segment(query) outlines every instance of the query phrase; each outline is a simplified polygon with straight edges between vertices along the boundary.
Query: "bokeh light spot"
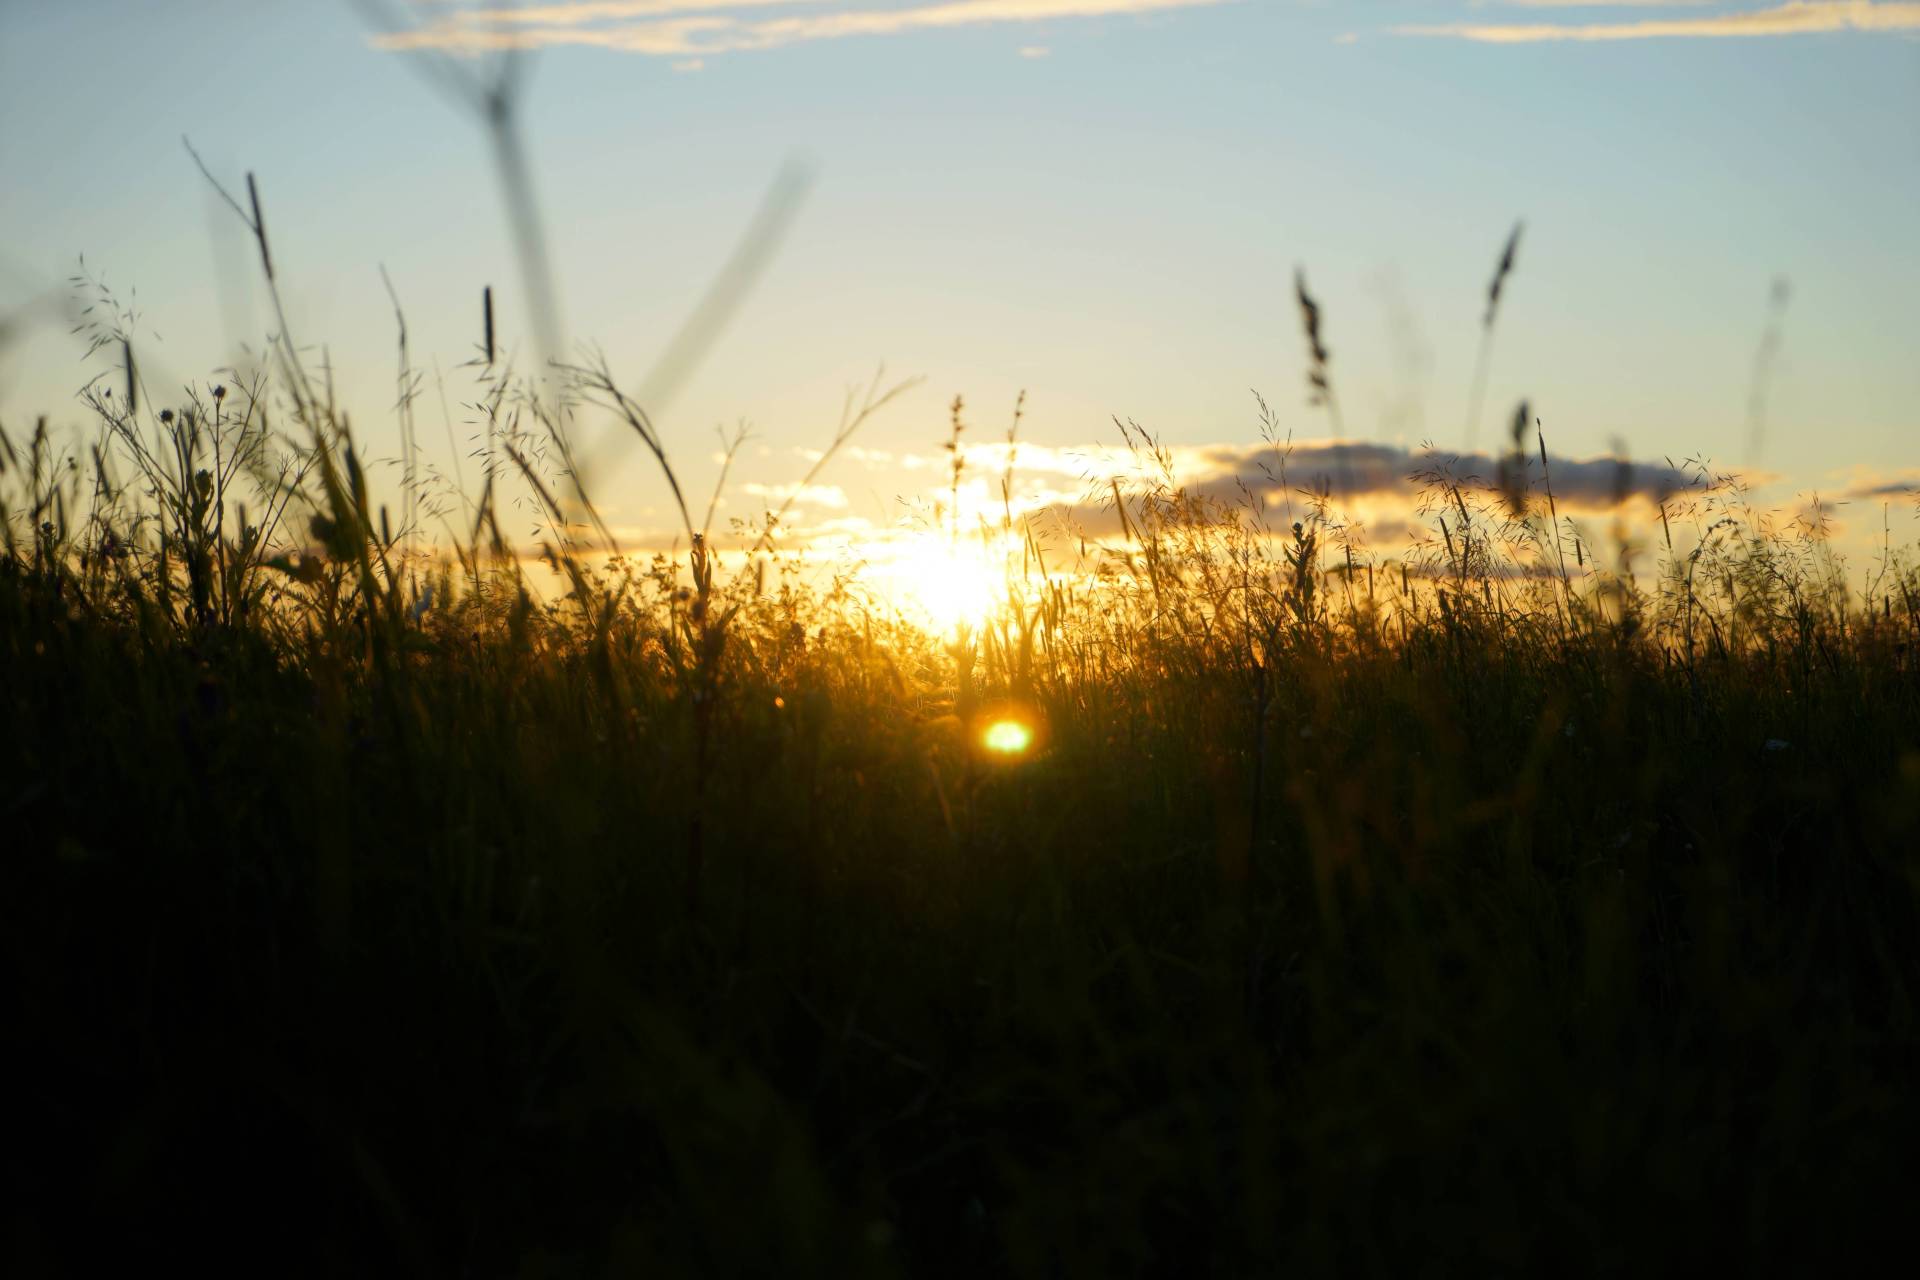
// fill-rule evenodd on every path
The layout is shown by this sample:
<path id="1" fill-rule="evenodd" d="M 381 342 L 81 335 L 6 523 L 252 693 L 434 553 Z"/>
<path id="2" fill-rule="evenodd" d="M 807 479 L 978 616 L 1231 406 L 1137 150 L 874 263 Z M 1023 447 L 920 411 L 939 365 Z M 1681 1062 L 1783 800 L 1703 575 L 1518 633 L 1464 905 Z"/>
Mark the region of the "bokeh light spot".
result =
<path id="1" fill-rule="evenodd" d="M 1030 727 L 1016 720 L 1002 719 L 989 724 L 981 741 L 987 750 L 1001 755 L 1012 756 L 1025 753 L 1032 743 L 1033 735 Z"/>

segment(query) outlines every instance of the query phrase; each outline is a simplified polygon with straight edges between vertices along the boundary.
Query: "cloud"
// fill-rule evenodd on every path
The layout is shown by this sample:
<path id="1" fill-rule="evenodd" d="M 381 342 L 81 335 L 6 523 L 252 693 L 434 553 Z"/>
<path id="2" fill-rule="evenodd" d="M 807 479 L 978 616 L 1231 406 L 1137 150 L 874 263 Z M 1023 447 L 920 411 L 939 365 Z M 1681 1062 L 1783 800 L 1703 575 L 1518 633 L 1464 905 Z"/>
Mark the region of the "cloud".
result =
<path id="1" fill-rule="evenodd" d="M 1095 446 L 1052 446 L 1030 442 L 1009 443 L 1001 440 L 988 440 L 963 445 L 964 471 L 971 476 L 988 475 L 999 478 L 1012 461 L 1016 474 L 1024 476 L 1043 475 L 1072 477 L 1078 479 L 1103 479 L 1110 475 L 1126 474 L 1132 464 L 1112 457 L 1112 450 Z M 943 473 L 951 464 L 951 456 L 944 453 L 936 455 L 917 455 L 901 463 L 909 468 L 938 467 Z"/>
<path id="2" fill-rule="evenodd" d="M 1469 489 L 1497 483 L 1502 461 L 1484 452 L 1460 453 L 1371 442 L 1320 440 L 1294 441 L 1284 459 L 1272 444 L 1235 442 L 1163 446 L 1164 464 L 1173 482 L 1194 495 L 1239 501 L 1242 484 L 1256 492 L 1298 492 L 1326 490 L 1337 499 L 1387 495 L 1412 496 L 1429 476 L 1445 474 Z M 1022 493 L 1060 492 L 1062 487 L 1104 491 L 1114 480 L 1131 489 L 1150 473 L 1160 480 L 1162 467 L 1126 450 L 1093 445 L 1064 446 L 990 441 L 964 447 L 962 495 L 972 485 L 996 512 L 1011 447 L 1016 508 Z M 1700 486 L 1698 466 L 1602 457 L 1577 458 L 1551 453 L 1547 456 L 1556 503 L 1565 508 L 1600 512 L 1632 500 L 1657 502 Z M 934 470 L 940 481 L 927 491 L 945 493 L 950 456 L 899 454 L 891 462 L 907 471 Z M 1531 452 L 1524 459 L 1529 483 L 1540 493 L 1542 481 L 1539 457 Z M 1751 483 L 1767 478 L 1745 472 L 1741 478 Z"/>
<path id="3" fill-rule="evenodd" d="M 393 51 L 436 49 L 464 53 L 557 46 L 581 46 L 684 59 L 852 36 L 881 36 L 916 31 L 1156 13 L 1169 10 L 1215 6 L 1235 0 L 947 0 L 853 8 L 845 0 L 583 0 L 573 3 L 450 9 L 419 28 L 375 36 L 374 46 Z"/>
<path id="4" fill-rule="evenodd" d="M 849 505 L 846 494 L 839 486 L 817 484 L 803 487 L 797 483 L 775 484 L 749 483 L 741 486 L 743 492 L 764 499 L 771 505 L 790 503 L 796 506 L 820 508 L 844 509 Z"/>
<path id="5" fill-rule="evenodd" d="M 1905 501 L 1920 501 L 1920 470 L 1907 469 L 1889 474 L 1876 472 L 1869 468 L 1855 468 L 1842 497 L 1849 501 L 1886 500 Z"/>
<path id="6" fill-rule="evenodd" d="M 1652 18 L 1626 22 L 1405 25 L 1391 28 L 1393 35 L 1455 38 L 1478 42 L 1506 44 L 1570 41 L 1586 42 L 1670 38 L 1763 37 L 1845 32 L 1874 33 L 1920 30 L 1920 3 L 1891 0 L 1792 0 L 1771 7 L 1756 9 L 1715 6 L 1717 12 L 1684 17 Z M 1529 8 L 1574 7 L 1571 0 L 1509 0 Z M 1635 7 L 1663 7 L 1651 0 Z M 1614 0 L 1616 7 L 1632 0 Z"/>
<path id="7" fill-rule="evenodd" d="M 453 9 L 446 20 L 476 26 L 572 26 L 625 19 L 669 17 L 691 13 L 754 9 L 807 3 L 811 0 L 563 0 L 559 3 L 485 6 Z"/>
<path id="8" fill-rule="evenodd" d="M 1249 501 L 1264 505 L 1264 518 L 1277 536 L 1295 519 L 1305 519 L 1315 491 L 1330 492 L 1335 512 L 1363 544 L 1392 555 L 1440 540 L 1427 500 L 1437 500 L 1452 524 L 1451 500 L 1437 486 L 1444 475 L 1458 480 L 1471 507 L 1487 507 L 1499 473 L 1499 458 L 1485 453 L 1460 454 L 1389 444 L 1320 440 L 1294 441 L 1281 472 L 1279 452 L 1270 444 L 1233 442 L 1167 446 L 1160 452 L 1174 484 L 1190 498 L 1245 511 Z M 1123 448 L 1021 444 L 1015 450 L 1009 499 L 1002 498 L 1007 445 L 999 441 L 966 446 L 956 527 L 966 531 L 998 531 L 1005 513 L 1026 521 L 1056 566 L 1078 564 L 1084 538 L 1090 551 L 1115 544 L 1123 529 L 1112 498 L 1117 483 L 1136 526 L 1141 517 L 1138 496 L 1159 465 Z M 814 560 L 839 558 L 879 563 L 904 554 L 950 526 L 951 456 L 875 451 L 858 460 L 874 470 L 896 469 L 907 482 L 885 515 L 857 515 L 846 491 L 832 484 L 748 483 L 737 491 L 773 509 L 793 499 L 779 539 L 780 550 Z M 1580 522 L 1618 514 L 1634 529 L 1658 528 L 1654 505 L 1663 503 L 1678 532 L 1692 499 L 1703 492 L 1702 469 L 1696 464 L 1548 454 L 1557 513 Z M 621 530 L 623 546 L 659 549 L 679 545 L 674 530 Z M 1539 457 L 1526 459 L 1526 483 L 1536 503 L 1544 494 Z M 1890 479 L 1860 471 L 1853 478 L 1860 485 Z M 742 546 L 722 536 L 721 550 L 736 553 Z"/>
<path id="9" fill-rule="evenodd" d="M 1686 7 L 1699 8 L 1712 6 L 1723 0 L 1498 0 L 1507 7 L 1532 8 L 1594 8 L 1617 7 L 1647 8 L 1662 7 Z"/>
<path id="10" fill-rule="evenodd" d="M 1457 454 L 1378 443 L 1317 440 L 1294 443 L 1284 460 L 1271 444 L 1222 443 L 1164 447 L 1164 464 L 1147 463 L 1124 450 L 1020 445 L 1015 455 L 1010 507 L 1015 516 L 1032 515 L 1038 529 L 1102 539 L 1121 532 L 1112 501 L 1114 484 L 1131 498 L 1150 477 L 1157 483 L 1162 464 L 1188 498 L 1244 509 L 1250 501 L 1261 503 L 1276 525 L 1304 516 L 1312 493 L 1329 492 L 1337 508 L 1376 545 L 1408 542 L 1433 529 L 1419 513 L 1421 494 L 1435 494 L 1444 476 L 1457 480 L 1472 502 L 1498 480 L 1500 459 L 1484 453 Z M 1580 458 L 1548 454 L 1553 493 L 1560 515 L 1581 516 L 1638 506 L 1643 517 L 1656 505 L 1699 491 L 1704 483 L 1698 466 L 1600 457 Z M 998 526 L 1003 511 L 1000 484 L 1006 461 L 1005 444 L 968 447 L 960 493 L 961 527 Z M 938 526 L 949 497 L 948 483 L 932 482 L 912 507 L 920 523 Z M 1545 493 L 1538 455 L 1525 458 L 1526 483 L 1536 499 Z M 915 455 L 904 455 L 897 462 L 911 471 Z"/>
<path id="11" fill-rule="evenodd" d="M 1270 445 L 1219 444 L 1175 451 L 1176 474 L 1187 467 L 1189 492 L 1230 501 L 1241 500 L 1242 485 L 1254 492 L 1282 498 L 1286 492 L 1327 491 L 1337 500 L 1387 496 L 1410 497 L 1436 479 L 1449 476 L 1468 489 L 1496 482 L 1501 460 L 1485 453 L 1453 453 L 1366 442 L 1315 441 L 1295 444 L 1285 458 L 1283 491 L 1280 454 Z M 1567 510 L 1604 511 L 1635 499 L 1658 503 L 1699 486 L 1699 471 L 1667 462 L 1634 461 L 1609 457 L 1578 458 L 1549 454 L 1548 462 L 1555 503 Z M 1536 494 L 1544 490 L 1538 456 L 1524 457 L 1528 482 Z"/>

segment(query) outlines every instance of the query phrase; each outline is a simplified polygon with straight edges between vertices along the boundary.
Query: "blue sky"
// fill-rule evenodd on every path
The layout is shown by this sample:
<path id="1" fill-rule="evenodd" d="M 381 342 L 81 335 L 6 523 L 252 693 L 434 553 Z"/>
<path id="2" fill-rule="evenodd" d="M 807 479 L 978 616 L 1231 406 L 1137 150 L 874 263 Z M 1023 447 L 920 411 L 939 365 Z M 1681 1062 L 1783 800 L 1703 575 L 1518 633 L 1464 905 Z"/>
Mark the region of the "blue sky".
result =
<path id="1" fill-rule="evenodd" d="M 1914 466 L 1920 407 L 1920 4 L 1625 4 L 1099 0 L 653 0 L 458 25 L 455 5 L 405 5 L 426 43 L 459 46 L 501 30 L 533 45 L 526 121 L 569 339 L 592 339 L 636 383 L 724 260 L 781 163 L 804 156 L 815 182 L 779 257 L 660 423 L 699 488 L 716 425 L 748 421 L 758 438 L 739 478 L 763 486 L 794 477 L 797 450 L 829 434 L 845 389 L 880 364 L 927 381 L 866 431 L 864 445 L 895 456 L 935 453 L 952 395 L 965 394 L 981 436 L 1000 431 L 1017 390 L 1028 389 L 1027 438 L 1062 450 L 1111 438 L 1110 416 L 1132 417 L 1186 447 L 1254 438 L 1253 387 L 1305 438 L 1328 430 L 1308 404 L 1291 272 L 1301 265 L 1322 305 L 1349 433 L 1366 441 L 1460 445 L 1487 278 L 1513 220 L 1528 224 L 1501 321 L 1481 440 L 1529 396 L 1556 451 L 1746 460 L 1748 388 L 1775 277 L 1793 282 L 1760 464 L 1792 488 L 1833 492 Z M 510 335 L 525 335 L 517 276 L 482 131 L 418 75 L 417 55 L 382 47 L 356 5 L 250 0 L 169 5 L 12 0 L 0 17 L 0 310 L 71 275 L 78 255 L 141 303 L 150 375 L 200 380 L 269 322 L 241 230 L 210 196 L 179 143 L 186 134 L 223 178 L 257 172 L 297 334 L 327 349 L 360 433 L 391 449 L 392 321 L 378 269 L 385 264 L 406 305 L 417 357 L 449 367 L 472 353 L 481 284 L 497 286 Z M 0 355 L 0 421 L 44 412 L 78 423 L 79 350 L 53 321 Z M 875 464 L 836 475 L 853 509 L 882 520 L 904 473 Z M 599 481 L 634 525 L 662 494 L 637 458 Z"/>

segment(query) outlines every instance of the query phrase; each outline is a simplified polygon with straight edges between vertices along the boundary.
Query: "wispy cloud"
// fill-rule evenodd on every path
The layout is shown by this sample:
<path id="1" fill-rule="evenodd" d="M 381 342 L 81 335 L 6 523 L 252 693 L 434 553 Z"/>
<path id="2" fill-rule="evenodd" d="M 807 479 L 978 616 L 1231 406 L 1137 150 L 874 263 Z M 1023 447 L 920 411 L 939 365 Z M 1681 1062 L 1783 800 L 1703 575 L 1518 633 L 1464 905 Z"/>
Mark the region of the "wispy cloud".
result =
<path id="1" fill-rule="evenodd" d="M 557 46 L 580 46 L 683 59 L 854 36 L 880 36 L 932 30 L 1150 14 L 1165 11 L 1221 5 L 1235 0 L 946 0 L 864 5 L 854 0 L 581 0 L 565 3 L 446 8 L 416 29 L 375 36 L 375 46 L 394 51 L 435 49 L 466 53 Z"/>
<path id="2" fill-rule="evenodd" d="M 1725 0 L 1496 0 L 1504 6 L 1522 8 L 1603 8 L 1614 7 L 1637 8 L 1703 8 L 1723 4 Z"/>
<path id="3" fill-rule="evenodd" d="M 775 503 L 787 503 L 810 508 L 844 509 L 848 507 L 848 499 L 843 489 L 836 485 L 818 484 L 803 486 L 795 482 L 782 484 L 748 483 L 741 486 L 744 493 Z"/>
<path id="4" fill-rule="evenodd" d="M 1843 32 L 1882 33 L 1920 31 L 1920 3 L 1891 0 L 1790 0 L 1782 4 L 1759 8 L 1712 5 L 1714 12 L 1692 15 L 1603 22 L 1470 23 L 1396 26 L 1391 33 L 1402 36 L 1455 38 L 1485 43 L 1510 44 L 1571 41 L 1588 42 L 1675 38 L 1720 38 L 1782 36 Z M 1661 0 L 1613 0 L 1611 5 L 1576 4 L 1574 0 L 1507 0 L 1512 6 L 1536 9 L 1586 7 L 1670 7 Z"/>
<path id="5" fill-rule="evenodd" d="M 1847 476 L 1842 496 L 1849 501 L 1890 500 L 1920 503 L 1920 469 L 1903 469 L 1891 472 L 1878 471 L 1870 468 L 1852 468 Z"/>
<path id="6" fill-rule="evenodd" d="M 576 26 L 617 20 L 654 19 L 697 13 L 721 13 L 806 4 L 810 0 L 562 0 L 558 3 L 540 3 L 472 6 L 444 5 L 444 21 L 482 27 Z"/>

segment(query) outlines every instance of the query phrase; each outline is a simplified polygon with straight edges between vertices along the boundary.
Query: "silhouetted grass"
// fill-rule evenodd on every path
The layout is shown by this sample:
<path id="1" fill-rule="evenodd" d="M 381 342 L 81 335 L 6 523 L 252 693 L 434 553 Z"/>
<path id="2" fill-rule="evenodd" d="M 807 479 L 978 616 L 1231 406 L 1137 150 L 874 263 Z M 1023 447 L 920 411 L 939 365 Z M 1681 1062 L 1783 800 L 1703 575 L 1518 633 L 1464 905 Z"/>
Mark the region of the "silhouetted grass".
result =
<path id="1" fill-rule="evenodd" d="M 601 361 L 546 398 L 518 391 L 489 344 L 480 378 L 484 476 L 470 499 L 407 461 L 396 528 L 345 422 L 283 342 L 275 373 L 175 399 L 142 387 L 127 344 L 124 392 L 90 391 L 99 439 L 65 446 L 46 428 L 5 442 L 0 607 L 5 948 L 18 1114 L 6 1152 L 14 1272 L 81 1272 L 131 1258 L 270 1272 L 1093 1275 L 1813 1267 L 1902 1235 L 1920 1120 L 1915 1104 L 1920 805 L 1919 579 L 1894 552 L 1863 591 L 1848 587 L 1815 529 L 1773 531 L 1713 478 L 1658 513 L 1668 541 L 1641 554 L 1588 545 L 1529 478 L 1524 406 L 1499 483 L 1423 475 L 1434 539 L 1400 563 L 1370 559 L 1323 494 L 1278 530 L 1258 502 L 1223 508 L 1178 489 L 1165 449 L 1129 425 L 1141 476 L 1109 489 L 1125 536 L 1069 576 L 1045 568 L 1051 542 L 1005 507 L 1006 606 L 972 629 L 936 637 L 766 560 L 729 574 L 679 490 L 688 561 L 624 553 L 593 510 L 567 441 L 577 396 L 610 406 L 673 477 L 663 440 Z M 534 502 L 560 598 L 547 602 L 500 528 L 509 489 Z M 975 748 L 976 712 L 1011 705 L 1035 722 L 1043 749 L 1011 764 Z M 887 397 L 878 381 L 833 443 Z M 777 518 L 745 540 L 778 551 Z"/>

